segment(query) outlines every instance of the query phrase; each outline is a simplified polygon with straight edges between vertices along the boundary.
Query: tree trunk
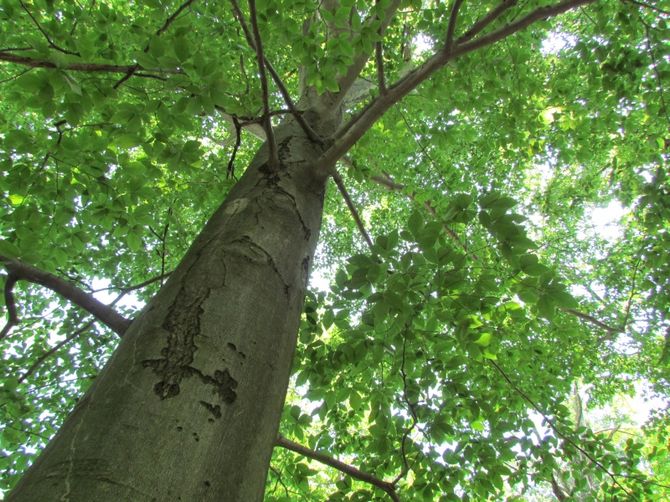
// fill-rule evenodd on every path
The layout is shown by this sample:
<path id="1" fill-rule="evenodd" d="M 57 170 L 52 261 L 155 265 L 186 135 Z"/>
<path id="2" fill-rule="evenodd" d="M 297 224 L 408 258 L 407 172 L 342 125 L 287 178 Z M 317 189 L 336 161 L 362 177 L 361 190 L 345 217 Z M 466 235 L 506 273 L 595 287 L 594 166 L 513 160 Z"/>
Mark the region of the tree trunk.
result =
<path id="1" fill-rule="evenodd" d="M 42 454 L 8 498 L 12 501 L 249 501 L 262 500 L 266 476 L 283 405 L 309 271 L 320 227 L 326 179 L 316 177 L 315 162 L 323 148 L 310 142 L 291 119 L 275 131 L 281 166 L 274 172 L 267 166 L 267 145 L 263 146 L 220 208 L 216 211 L 167 283 L 132 324 L 108 364 Z"/>

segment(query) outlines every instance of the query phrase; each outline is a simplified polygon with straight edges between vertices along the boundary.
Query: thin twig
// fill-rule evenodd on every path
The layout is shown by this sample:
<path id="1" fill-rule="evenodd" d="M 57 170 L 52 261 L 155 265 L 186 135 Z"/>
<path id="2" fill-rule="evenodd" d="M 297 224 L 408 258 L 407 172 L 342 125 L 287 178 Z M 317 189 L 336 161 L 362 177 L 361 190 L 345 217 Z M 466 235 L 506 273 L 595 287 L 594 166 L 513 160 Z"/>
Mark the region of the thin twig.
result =
<path id="1" fill-rule="evenodd" d="M 640 6 L 646 8 L 656 11 L 659 13 L 670 16 L 670 11 L 662 9 L 656 6 L 652 5 L 648 3 L 635 0 L 623 0 L 626 2 Z"/>
<path id="2" fill-rule="evenodd" d="M 324 464 L 334 468 L 354 478 L 372 485 L 386 492 L 394 502 L 399 502 L 400 500 L 396 492 L 395 486 L 391 483 L 380 479 L 372 475 L 322 453 L 310 449 L 286 438 L 280 435 L 277 439 L 275 444 L 279 446 L 297 453 Z"/>
<path id="3" fill-rule="evenodd" d="M 378 31 L 378 36 L 381 38 L 375 44 L 375 58 L 377 74 L 378 85 L 380 94 L 386 94 L 386 86 L 383 56 L 382 30 L 381 26 Z M 376 4 L 378 4 L 380 0 L 376 0 Z"/>
<path id="4" fill-rule="evenodd" d="M 278 73 L 265 55 L 263 55 L 263 59 L 266 69 L 271 76 L 291 113 L 293 114 L 296 120 L 311 141 L 322 144 L 323 140 L 307 123 L 302 116 L 301 112 L 297 109 L 286 87 Z M 236 0 L 231 0 L 234 13 L 239 22 L 249 46 L 256 51 L 254 38 L 245 21 L 242 13 Z"/>
<path id="5" fill-rule="evenodd" d="M 159 36 L 168 29 L 170 25 L 174 22 L 181 12 L 190 6 L 195 0 L 188 0 L 181 4 L 178 8 L 173 14 L 169 16 L 161 27 L 157 30 L 156 35 Z"/>
<path id="6" fill-rule="evenodd" d="M 20 4 L 23 9 L 28 15 L 31 19 L 33 23 L 42 34 L 48 42 L 49 46 L 58 51 L 68 55 L 80 56 L 82 55 L 78 52 L 71 51 L 63 48 L 54 43 L 47 32 L 45 31 L 37 20 L 32 14 L 22 0 L 20 0 Z"/>
<path id="7" fill-rule="evenodd" d="M 168 29 L 170 25 L 174 22 L 179 14 L 196 0 L 188 0 L 180 5 L 174 13 L 168 17 L 162 26 L 156 31 L 155 35 L 159 36 Z M 114 90 L 118 88 L 133 76 L 144 76 L 136 74 L 139 68 L 140 70 L 140 64 L 135 64 L 128 70 L 126 74 L 113 85 Z M 151 44 L 147 43 L 143 50 L 144 53 L 148 53 Z"/>
<path id="8" fill-rule="evenodd" d="M 356 225 L 367 244 L 371 249 L 373 246 L 373 242 L 368 233 L 353 202 L 339 173 L 335 172 L 333 178 L 348 208 L 351 213 Z"/>
<path id="9" fill-rule="evenodd" d="M 505 371 L 496 363 L 490 359 L 486 359 L 500 374 L 510 387 L 524 399 L 538 413 L 542 416 L 544 420 L 555 433 L 576 449 L 590 461 L 594 465 L 612 479 L 614 484 L 628 495 L 632 495 L 629 491 L 620 484 L 614 474 L 609 471 L 606 467 L 578 444 L 568 435 L 562 432 L 556 425 L 531 398 L 515 385 Z"/>
<path id="10" fill-rule="evenodd" d="M 403 463 L 403 467 L 400 472 L 393 481 L 391 485 L 395 486 L 402 478 L 406 476 L 410 468 L 407 460 L 406 451 L 406 442 L 409 436 L 419 422 L 414 408 L 414 404 L 409 400 L 407 385 L 407 375 L 405 371 L 407 332 L 408 328 L 406 325 L 403 334 L 403 340 L 400 372 L 403 385 L 403 398 L 412 417 L 412 422 L 410 426 L 405 429 L 401 441 L 401 455 Z"/>
<path id="11" fill-rule="evenodd" d="M 83 326 L 75 331 L 73 333 L 44 353 L 27 369 L 25 373 L 18 378 L 18 382 L 21 383 L 34 373 L 39 366 L 47 359 L 63 347 L 83 333 L 93 325 L 95 321 L 91 320 Z"/>
<path id="12" fill-rule="evenodd" d="M 264 113 L 263 115 L 269 153 L 268 165 L 270 169 L 274 171 L 278 169 L 279 165 L 278 153 L 270 116 L 269 93 L 265 65 L 265 59 L 263 49 L 262 41 L 258 27 L 255 0 L 248 0 L 250 15 L 250 19 L 254 41 L 253 49 L 256 51 L 256 55 L 260 79 Z M 242 14 L 240 10 L 240 19 L 243 20 Z"/>

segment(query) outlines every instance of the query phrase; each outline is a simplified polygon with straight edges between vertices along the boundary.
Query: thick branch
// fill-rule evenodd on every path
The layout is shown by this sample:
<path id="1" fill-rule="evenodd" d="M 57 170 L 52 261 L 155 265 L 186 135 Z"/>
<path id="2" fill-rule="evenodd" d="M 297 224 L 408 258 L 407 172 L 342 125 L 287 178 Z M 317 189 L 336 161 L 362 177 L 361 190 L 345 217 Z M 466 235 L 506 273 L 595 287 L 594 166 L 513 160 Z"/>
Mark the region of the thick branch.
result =
<path id="1" fill-rule="evenodd" d="M 372 485 L 386 492 L 393 501 L 398 502 L 400 501 L 393 484 L 382 480 L 372 475 L 324 454 L 317 452 L 285 438 L 283 436 L 279 436 L 276 441 L 276 445 L 292 451 L 334 468 L 354 478 Z"/>
<path id="2" fill-rule="evenodd" d="M 10 276 L 14 276 L 17 280 L 25 280 L 48 288 L 87 311 L 119 335 L 122 336 L 132 321 L 125 318 L 113 309 L 93 297 L 76 286 L 52 274 L 14 259 L 0 255 L 0 260 L 8 271 Z"/>
<path id="3" fill-rule="evenodd" d="M 349 90 L 360 74 L 369 58 L 369 54 L 365 53 L 359 55 L 355 58 L 353 63 L 347 70 L 345 74 L 338 82 L 339 89 L 335 105 L 340 104 L 346 97 Z M 382 34 L 388 26 L 400 4 L 400 0 L 392 0 L 384 13 L 384 18 L 378 32 Z M 374 14 L 363 23 L 368 26 L 375 18 Z"/>
<path id="4" fill-rule="evenodd" d="M 0 333 L 0 340 L 4 339 L 9 333 L 13 327 L 17 325 L 19 321 L 18 318 L 15 301 L 13 294 L 13 288 L 18 278 L 14 274 L 10 273 L 5 282 L 4 295 L 5 303 L 8 314 L 8 319 L 6 324 Z"/>
<path id="5" fill-rule="evenodd" d="M 442 50 L 436 53 L 423 64 L 391 86 L 386 94 L 380 95 L 351 120 L 339 131 L 333 144 L 322 156 L 317 163 L 326 174 L 330 174 L 337 160 L 343 156 L 372 126 L 387 110 L 450 61 L 465 54 L 494 43 L 527 27 L 536 21 L 557 15 L 578 6 L 594 2 L 596 0 L 566 0 L 555 5 L 539 8 L 517 21 L 509 24 L 500 29 L 473 41 L 457 45 L 449 52 Z"/>
<path id="6" fill-rule="evenodd" d="M 355 222 L 362 236 L 370 248 L 374 245 L 371 239 L 349 194 L 339 173 L 335 172 L 332 177 L 344 199 L 347 206 L 350 211 Z"/>

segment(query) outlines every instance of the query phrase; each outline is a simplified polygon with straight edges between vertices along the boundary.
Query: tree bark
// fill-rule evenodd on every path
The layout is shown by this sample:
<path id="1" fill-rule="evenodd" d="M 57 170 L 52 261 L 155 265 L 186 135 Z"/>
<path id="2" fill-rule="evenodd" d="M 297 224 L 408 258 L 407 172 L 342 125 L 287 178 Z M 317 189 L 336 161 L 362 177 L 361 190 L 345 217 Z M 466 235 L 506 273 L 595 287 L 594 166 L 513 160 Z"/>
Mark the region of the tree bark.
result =
<path id="1" fill-rule="evenodd" d="M 9 497 L 10 501 L 232 501 L 262 501 L 266 476 L 282 410 L 309 271 L 320 228 L 326 178 L 317 176 L 316 162 L 324 148 L 310 141 L 292 119 L 275 130 L 280 167 L 273 171 L 268 165 L 267 145 L 263 146 L 220 208 L 213 215 L 167 283 L 131 325 L 108 364 L 41 455 Z"/>

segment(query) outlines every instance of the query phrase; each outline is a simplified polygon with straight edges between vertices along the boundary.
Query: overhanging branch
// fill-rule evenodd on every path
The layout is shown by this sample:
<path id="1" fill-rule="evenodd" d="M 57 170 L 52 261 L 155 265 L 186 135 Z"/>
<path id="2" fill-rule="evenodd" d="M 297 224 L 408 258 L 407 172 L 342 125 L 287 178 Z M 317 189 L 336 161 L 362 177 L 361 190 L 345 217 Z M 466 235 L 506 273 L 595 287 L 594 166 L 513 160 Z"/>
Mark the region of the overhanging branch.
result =
<path id="1" fill-rule="evenodd" d="M 333 173 L 333 178 L 354 220 L 359 231 L 369 247 L 373 248 L 373 243 L 348 192 L 339 173 Z"/>
<path id="2" fill-rule="evenodd" d="M 285 438 L 280 435 L 276 441 L 276 445 L 292 451 L 334 468 L 354 478 L 377 487 L 387 493 L 394 502 L 399 502 L 400 500 L 392 483 L 382 480 L 368 473 L 362 471 L 352 466 L 319 452 L 310 449 L 300 444 Z"/>
<path id="3" fill-rule="evenodd" d="M 328 175 L 332 173 L 336 161 L 342 157 L 372 126 L 386 111 L 410 92 L 453 59 L 486 46 L 490 45 L 528 27 L 536 21 L 552 17 L 576 7 L 594 2 L 596 0 L 566 0 L 555 5 L 538 8 L 524 17 L 497 30 L 472 41 L 458 43 L 448 51 L 444 48 L 437 52 L 420 66 L 388 88 L 388 92 L 380 95 L 369 104 L 340 129 L 336 135 L 333 144 L 321 157 L 317 163 L 322 175 Z M 499 15 L 503 10 L 500 6 L 493 10 Z M 483 26 L 477 28 L 481 31 Z"/>
<path id="4" fill-rule="evenodd" d="M 62 279 L 52 274 L 17 260 L 0 255 L 0 260 L 8 271 L 10 278 L 14 277 L 14 281 L 25 280 L 45 287 L 51 290 L 90 313 L 120 336 L 122 336 L 132 321 L 125 318 L 108 305 L 106 305 L 73 284 Z M 7 295 L 7 289 L 4 294 Z"/>
<path id="5" fill-rule="evenodd" d="M 181 70 L 174 68 L 146 68 L 140 65 L 119 65 L 88 63 L 74 63 L 59 65 L 51 61 L 43 59 L 39 59 L 27 56 L 22 56 L 6 51 L 0 51 L 0 61 L 3 61 L 33 68 L 46 68 L 85 72 L 112 73 L 123 73 L 134 72 L 135 76 L 147 78 L 162 79 L 160 74 L 164 73 L 173 74 L 182 74 Z M 137 70 L 151 73 L 144 73 L 138 74 Z"/>

